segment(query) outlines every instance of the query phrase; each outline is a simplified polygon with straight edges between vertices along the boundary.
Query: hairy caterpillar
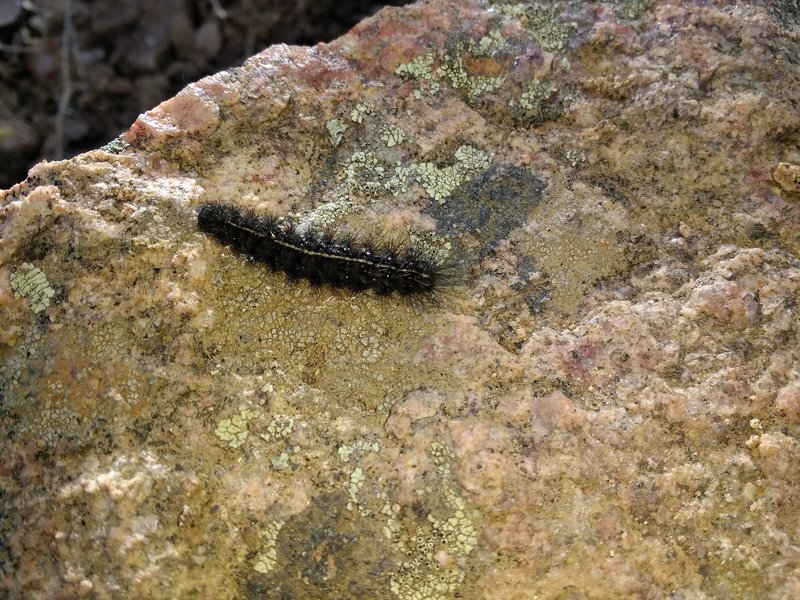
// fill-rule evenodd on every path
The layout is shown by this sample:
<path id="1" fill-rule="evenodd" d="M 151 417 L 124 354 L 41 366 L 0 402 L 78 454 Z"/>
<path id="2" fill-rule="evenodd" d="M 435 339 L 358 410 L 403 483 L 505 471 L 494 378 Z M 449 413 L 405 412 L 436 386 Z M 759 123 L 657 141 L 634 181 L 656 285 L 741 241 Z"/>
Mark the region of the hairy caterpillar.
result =
<path id="1" fill-rule="evenodd" d="M 357 292 L 371 290 L 380 295 L 396 293 L 405 296 L 432 296 L 441 286 L 453 283 L 452 267 L 443 260 L 431 258 L 409 244 L 399 243 L 386 238 L 365 237 L 357 234 L 342 234 L 330 229 L 315 234 L 301 233 L 296 225 L 284 222 L 276 217 L 258 215 L 252 211 L 227 204 L 207 204 L 200 208 L 197 217 L 200 230 L 256 261 L 261 262 L 274 271 L 281 271 L 291 279 L 304 279 L 315 285 L 328 285 Z"/>

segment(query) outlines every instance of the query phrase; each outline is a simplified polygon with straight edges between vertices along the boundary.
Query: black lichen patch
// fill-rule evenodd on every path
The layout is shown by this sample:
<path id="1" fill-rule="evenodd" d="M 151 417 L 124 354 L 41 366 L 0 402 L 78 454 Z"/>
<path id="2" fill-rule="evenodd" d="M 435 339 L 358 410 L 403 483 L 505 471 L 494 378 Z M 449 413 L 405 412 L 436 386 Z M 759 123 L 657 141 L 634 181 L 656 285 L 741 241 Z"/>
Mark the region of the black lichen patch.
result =
<path id="1" fill-rule="evenodd" d="M 508 168 L 492 168 L 469 185 L 458 188 L 445 204 L 432 203 L 424 212 L 436 219 L 442 229 L 472 233 L 482 241 L 481 257 L 485 255 L 499 241 L 507 237 L 511 231 L 525 222 L 530 212 L 541 202 L 546 185 L 544 181 L 538 178 L 525 168 L 513 166 Z"/>
<path id="2" fill-rule="evenodd" d="M 271 573 L 250 578 L 246 583 L 246 597 L 252 599 L 279 600 L 317 600 L 353 598 L 388 599 L 393 597 L 389 590 L 392 563 L 387 557 L 389 553 L 383 544 L 385 537 L 381 530 L 381 520 L 360 518 L 357 512 L 347 509 L 348 497 L 344 494 L 321 495 L 307 510 L 287 521 L 277 538 L 278 563 Z"/>

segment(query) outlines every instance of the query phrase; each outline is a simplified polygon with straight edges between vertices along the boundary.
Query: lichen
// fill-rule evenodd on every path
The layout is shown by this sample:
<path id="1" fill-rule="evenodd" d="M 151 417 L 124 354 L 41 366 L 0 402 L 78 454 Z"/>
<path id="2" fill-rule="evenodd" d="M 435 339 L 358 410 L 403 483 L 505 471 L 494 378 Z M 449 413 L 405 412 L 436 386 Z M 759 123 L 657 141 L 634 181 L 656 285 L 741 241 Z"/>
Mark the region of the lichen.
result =
<path id="1" fill-rule="evenodd" d="M 528 110 L 538 110 L 544 102 L 553 96 L 557 91 L 556 87 L 544 84 L 537 79 L 534 80 L 525 85 L 519 99 L 519 104 L 524 108 Z M 509 103 L 513 105 L 513 100 Z"/>
<path id="2" fill-rule="evenodd" d="M 524 4 L 502 5 L 499 10 L 504 14 L 519 19 L 520 23 L 533 32 L 542 48 L 548 51 L 562 50 L 566 45 L 572 33 L 577 27 L 571 23 L 563 23 L 558 14 L 556 8 L 539 4 L 528 5 Z"/>
<path id="3" fill-rule="evenodd" d="M 285 522 L 282 520 L 274 520 L 268 524 L 260 534 L 264 542 L 260 552 L 256 557 L 254 563 L 254 570 L 265 575 L 274 569 L 277 562 L 277 538 Z"/>
<path id="4" fill-rule="evenodd" d="M 21 264 L 17 270 L 10 275 L 10 282 L 15 298 L 25 297 L 28 301 L 30 309 L 36 314 L 48 308 L 55 292 L 43 271 L 39 268 L 30 263 L 25 262 Z"/>
<path id="5" fill-rule="evenodd" d="M 357 213 L 361 211 L 361 207 L 351 201 L 346 199 L 326 203 L 318 207 L 304 218 L 298 222 L 296 230 L 299 235 L 308 235 L 316 231 L 324 231 L 332 228 L 347 215 Z"/>
<path id="6" fill-rule="evenodd" d="M 338 119 L 331 119 L 326 123 L 326 127 L 331 144 L 335 147 L 339 145 L 348 126 L 347 124 Z"/>
<path id="7" fill-rule="evenodd" d="M 260 438 L 267 442 L 282 440 L 289 436 L 295 428 L 295 417 L 281 414 L 275 414 L 266 428 L 264 432 L 260 434 Z"/>
<path id="8" fill-rule="evenodd" d="M 391 125 L 386 127 L 381 135 L 381 139 L 388 149 L 402 143 L 406 139 L 406 135 L 404 131 L 398 127 L 393 125 Z"/>
<path id="9" fill-rule="evenodd" d="M 454 51 L 446 53 L 442 65 L 435 71 L 439 77 L 446 78 L 453 89 L 465 89 L 472 98 L 499 89 L 506 81 L 504 76 L 473 75 L 468 72 L 464 64 L 463 51 L 463 45 L 458 45 Z"/>
<path id="10" fill-rule="evenodd" d="M 248 422 L 262 414 L 260 409 L 243 404 L 239 408 L 239 414 L 233 416 L 219 421 L 215 430 L 215 435 L 228 446 L 235 449 L 243 445 L 247 439 L 248 435 Z"/>
<path id="11" fill-rule="evenodd" d="M 20 377 L 26 360 L 29 360 L 37 355 L 40 341 L 42 337 L 42 330 L 38 327 L 32 327 L 27 330 L 23 339 L 16 350 L 7 360 L 0 371 L 8 383 L 15 387 L 19 384 Z M 7 405 L 11 402 L 10 391 L 6 388 L 6 400 Z"/>
<path id="12" fill-rule="evenodd" d="M 351 121 L 358 124 L 362 124 L 366 115 L 373 115 L 373 108 L 369 105 L 362 103 L 358 103 L 350 113 L 350 117 Z"/>
<path id="13" fill-rule="evenodd" d="M 650 0 L 615 0 L 614 14 L 620 19 L 627 20 L 632 20 L 637 18 L 643 14 L 650 4 Z"/>
<path id="14" fill-rule="evenodd" d="M 377 157 L 373 151 L 355 151 L 348 159 L 345 164 L 344 169 L 339 178 L 344 181 L 348 192 L 354 194 L 370 196 L 374 196 L 379 194 L 381 190 L 381 183 L 370 178 L 375 177 L 381 177 L 385 169 L 379 162 Z"/>
<path id="15" fill-rule="evenodd" d="M 375 441 L 371 442 L 361 439 L 349 445 L 345 444 L 340 445 L 337 450 L 340 460 L 344 463 L 348 463 L 353 455 L 362 455 L 371 452 L 376 453 L 380 451 L 381 447 L 379 443 Z"/>
<path id="16" fill-rule="evenodd" d="M 415 91 L 416 98 L 421 98 L 423 90 L 432 95 L 438 94 L 442 88 L 441 81 L 446 79 L 452 89 L 464 89 L 469 96 L 474 98 L 499 88 L 507 81 L 504 75 L 478 75 L 470 73 L 465 66 L 465 56 L 480 57 L 487 56 L 494 50 L 505 49 L 505 40 L 499 30 L 493 30 L 490 34 L 477 41 L 473 40 L 454 42 L 449 50 L 437 52 L 429 51 L 397 67 L 395 72 L 398 76 L 417 80 L 422 86 Z M 440 65 L 434 70 L 434 66 L 438 61 Z"/>
<path id="17" fill-rule="evenodd" d="M 49 446 L 54 446 L 63 436 L 76 434 L 80 420 L 79 415 L 74 411 L 63 405 L 57 405 L 48 400 L 42 409 L 33 411 L 21 417 L 19 423 L 19 431 L 22 436 L 31 439 L 38 439 L 43 441 Z"/>
<path id="18" fill-rule="evenodd" d="M 454 593 L 465 578 L 465 562 L 477 543 L 477 532 L 470 516 L 466 502 L 457 492 L 450 464 L 454 457 L 451 449 L 439 442 L 433 442 L 429 451 L 439 478 L 445 506 L 450 513 L 445 516 L 438 517 L 433 513 L 428 513 L 428 527 L 421 527 L 413 534 L 406 534 L 400 522 L 400 505 L 389 503 L 385 495 L 381 514 L 386 520 L 383 530 L 384 535 L 390 540 L 400 555 L 409 557 L 400 563 L 400 567 L 391 574 L 390 589 L 400 600 L 444 600 Z"/>
<path id="19" fill-rule="evenodd" d="M 491 163 L 492 154 L 467 145 L 461 145 L 454 154 L 456 160 L 455 164 L 440 168 L 431 162 L 413 163 L 406 165 L 397 165 L 394 175 L 385 185 L 386 189 L 396 195 L 407 191 L 409 178 L 420 184 L 428 195 L 442 204 L 459 185 L 475 177 L 487 169 Z"/>
<path id="20" fill-rule="evenodd" d="M 360 504 L 358 494 L 366 481 L 366 477 L 361 467 L 355 467 L 351 472 L 349 477 L 348 488 L 349 500 L 347 504 L 347 509 L 352 511 L 358 508 L 361 515 L 366 516 L 370 514 L 368 510 Z"/>
<path id="21" fill-rule="evenodd" d="M 420 79 L 433 80 L 433 75 L 432 68 L 437 56 L 432 50 L 422 55 L 417 56 L 407 63 L 400 64 L 395 70 L 395 74 L 401 77 L 406 77 L 416 79 Z"/>
<path id="22" fill-rule="evenodd" d="M 507 45 L 507 41 L 499 29 L 492 29 L 487 36 L 483 36 L 479 41 L 470 40 L 468 46 L 470 54 L 476 57 L 484 56 L 488 56 L 494 51 L 505 51 Z"/>

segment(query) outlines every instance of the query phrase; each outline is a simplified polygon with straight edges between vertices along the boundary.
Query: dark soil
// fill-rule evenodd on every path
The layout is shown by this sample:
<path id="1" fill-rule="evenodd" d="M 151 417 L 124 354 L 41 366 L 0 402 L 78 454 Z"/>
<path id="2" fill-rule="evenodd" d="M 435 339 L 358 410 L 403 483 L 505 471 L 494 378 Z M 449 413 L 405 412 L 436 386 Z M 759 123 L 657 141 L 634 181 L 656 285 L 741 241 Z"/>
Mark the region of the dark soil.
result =
<path id="1" fill-rule="evenodd" d="M 120 135 L 138 116 L 198 78 L 242 63 L 247 58 L 272 43 L 311 44 L 334 39 L 383 6 L 407 4 L 410 0 L 383 2 L 361 0 L 0 0 L 0 190 L 24 179 L 29 166 L 43 159 L 65 158 L 102 145 Z"/>

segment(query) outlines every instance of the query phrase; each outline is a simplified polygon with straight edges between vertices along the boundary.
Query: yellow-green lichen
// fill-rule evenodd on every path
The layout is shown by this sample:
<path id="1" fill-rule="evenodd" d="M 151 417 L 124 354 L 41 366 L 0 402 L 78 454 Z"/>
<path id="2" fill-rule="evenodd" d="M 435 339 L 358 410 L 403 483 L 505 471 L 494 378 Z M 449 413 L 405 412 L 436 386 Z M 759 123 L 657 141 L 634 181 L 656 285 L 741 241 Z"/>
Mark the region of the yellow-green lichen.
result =
<path id="1" fill-rule="evenodd" d="M 472 98 L 496 90 L 506 82 L 505 76 L 474 75 L 469 73 L 465 65 L 465 54 L 475 57 L 487 56 L 492 50 L 505 48 L 505 40 L 498 30 L 494 30 L 476 42 L 473 40 L 456 42 L 449 51 L 442 53 L 427 52 L 396 68 L 395 75 L 419 81 L 430 95 L 436 95 L 441 89 L 441 80 L 446 79 L 452 88 L 465 90 Z M 422 96 L 422 89 L 417 89 L 414 94 L 419 100 Z M 435 62 L 441 63 L 434 71 Z"/>
<path id="2" fill-rule="evenodd" d="M 381 135 L 381 139 L 388 148 L 390 148 L 402 143 L 406 139 L 406 135 L 404 131 L 398 127 L 393 125 L 390 125 L 384 129 Z"/>
<path id="3" fill-rule="evenodd" d="M 551 51 L 562 50 L 566 45 L 570 36 L 577 27 L 572 23 L 563 23 L 555 7 L 539 4 L 516 4 L 500 6 L 501 13 L 518 19 L 524 26 L 535 34 L 538 42 L 544 50 Z"/>
<path id="4" fill-rule="evenodd" d="M 32 411 L 20 419 L 19 426 L 19 432 L 23 437 L 42 440 L 49 446 L 54 446 L 64 435 L 76 434 L 79 422 L 79 415 L 65 406 L 59 406 L 47 401 L 42 409 Z"/>
<path id="5" fill-rule="evenodd" d="M 344 181 L 348 192 L 352 194 L 362 194 L 368 196 L 378 195 L 381 190 L 381 184 L 371 177 L 381 177 L 386 169 L 379 163 L 375 154 L 370 151 L 357 151 L 346 161 L 344 170 L 340 176 Z"/>
<path id="6" fill-rule="evenodd" d="M 289 469 L 291 465 L 289 456 L 288 452 L 282 452 L 276 457 L 271 460 L 270 464 L 273 470 L 278 471 L 283 471 Z"/>
<path id="7" fill-rule="evenodd" d="M 366 104 L 360 103 L 355 106 L 355 108 L 351 111 L 350 116 L 351 121 L 358 124 L 362 124 L 365 116 L 373 114 L 373 108 Z"/>
<path id="8" fill-rule="evenodd" d="M 637 18 L 643 14 L 650 4 L 650 0 L 615 0 L 615 4 L 614 13 L 617 18 L 625 20 L 632 20 Z"/>
<path id="9" fill-rule="evenodd" d="M 430 445 L 430 453 L 440 480 L 444 504 L 448 511 L 447 515 L 438 516 L 433 513 L 428 513 L 428 527 L 419 527 L 414 534 L 406 533 L 400 522 L 400 505 L 389 503 L 384 494 L 383 498 L 385 503 L 380 513 L 386 520 L 383 530 L 384 535 L 392 542 L 400 555 L 408 558 L 401 563 L 399 568 L 391 574 L 390 589 L 400 600 L 447 600 L 465 579 L 465 562 L 477 543 L 477 533 L 464 500 L 457 492 L 449 462 L 454 458 L 451 450 L 443 444 L 435 442 Z"/>
<path id="10" fill-rule="evenodd" d="M 261 414 L 260 409 L 242 404 L 239 409 L 239 414 L 235 415 L 228 419 L 223 419 L 219 421 L 215 430 L 215 435 L 228 446 L 232 448 L 238 448 L 244 444 L 248 436 L 248 422 Z"/>
<path id="11" fill-rule="evenodd" d="M 417 56 L 407 63 L 399 65 L 395 70 L 395 74 L 401 77 L 406 77 L 416 79 L 425 79 L 429 80 L 433 79 L 433 75 L 432 68 L 437 55 L 434 52 L 430 51 L 422 55 Z"/>
<path id="12" fill-rule="evenodd" d="M 10 284 L 16 298 L 25 297 L 28 301 L 30 309 L 36 314 L 48 308 L 55 292 L 43 271 L 39 268 L 30 263 L 25 262 L 21 264 L 17 270 L 10 275 Z"/>
<path id="13" fill-rule="evenodd" d="M 387 189 L 395 195 L 408 190 L 408 180 L 412 179 L 421 185 L 429 196 L 442 204 L 459 185 L 485 171 L 491 163 L 492 157 L 491 153 L 482 151 L 468 145 L 462 145 L 455 152 L 456 163 L 446 167 L 440 168 L 430 162 L 418 163 L 397 166 L 393 178 L 385 184 Z"/>
<path id="14" fill-rule="evenodd" d="M 274 520 L 266 526 L 266 528 L 261 532 L 261 536 L 264 542 L 260 552 L 256 557 L 254 563 L 254 570 L 265 575 L 274 569 L 277 562 L 277 538 L 285 522 L 281 520 Z"/>
<path id="15" fill-rule="evenodd" d="M 298 222 L 296 230 L 298 234 L 305 236 L 315 231 L 324 231 L 332 228 L 347 215 L 357 213 L 361 211 L 361 207 L 349 200 L 345 199 L 326 203 L 318 207 L 304 218 Z"/>
<path id="16" fill-rule="evenodd" d="M 287 438 L 295 428 L 295 417 L 281 414 L 274 414 L 264 433 L 260 433 L 260 438 L 268 442 L 276 441 Z"/>
<path id="17" fill-rule="evenodd" d="M 465 89 L 471 97 L 476 97 L 495 90 L 505 84 L 505 76 L 499 76 L 472 75 L 466 69 L 463 56 L 464 44 L 459 44 L 454 51 L 445 54 L 443 63 L 436 71 L 437 75 L 448 80 L 453 89 Z"/>
<path id="18" fill-rule="evenodd" d="M 361 467 L 355 467 L 350 474 L 348 482 L 348 488 L 349 500 L 347 504 L 347 509 L 351 511 L 358 507 L 360 515 L 365 516 L 370 514 L 368 510 L 360 505 L 358 495 L 361 489 L 366 481 L 366 477 Z"/>
<path id="19" fill-rule="evenodd" d="M 557 91 L 556 87 L 544 84 L 537 79 L 535 79 L 524 86 L 523 91 L 519 98 L 519 104 L 524 108 L 528 110 L 538 110 L 543 102 L 549 99 Z M 513 105 L 513 98 L 510 104 Z"/>
<path id="20" fill-rule="evenodd" d="M 339 145 L 348 126 L 339 119 L 331 119 L 326 123 L 326 127 L 331 144 L 335 147 Z"/>
<path id="21" fill-rule="evenodd" d="M 487 36 L 483 36 L 479 41 L 470 40 L 468 47 L 470 54 L 477 57 L 490 55 L 494 50 L 505 50 L 506 46 L 506 40 L 499 29 L 492 29 Z"/>
<path id="22" fill-rule="evenodd" d="M 361 455 L 371 452 L 376 453 L 380 451 L 381 447 L 379 443 L 374 441 L 370 442 L 366 440 L 358 440 L 350 445 L 343 444 L 338 447 L 337 452 L 341 461 L 344 463 L 348 463 L 352 455 Z"/>

